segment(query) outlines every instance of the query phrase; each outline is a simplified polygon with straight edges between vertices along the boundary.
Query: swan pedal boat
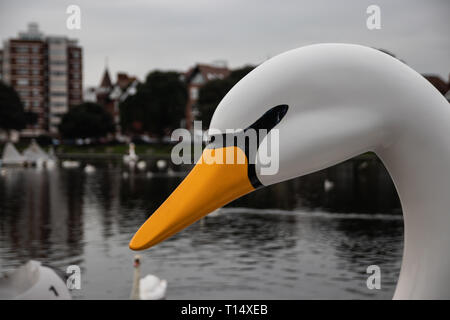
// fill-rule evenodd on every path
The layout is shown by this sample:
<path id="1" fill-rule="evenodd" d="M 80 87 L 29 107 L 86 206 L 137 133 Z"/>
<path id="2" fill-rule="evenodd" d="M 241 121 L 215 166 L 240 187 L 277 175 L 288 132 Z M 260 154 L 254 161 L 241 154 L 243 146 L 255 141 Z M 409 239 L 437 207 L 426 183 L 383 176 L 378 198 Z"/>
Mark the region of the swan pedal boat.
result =
<path id="1" fill-rule="evenodd" d="M 237 135 L 244 133 L 249 129 L 265 129 L 267 133 L 259 135 L 256 154 L 247 153 L 248 146 L 211 144 L 204 149 L 201 160 L 168 198 L 137 231 L 129 245 L 132 250 L 147 249 L 163 241 L 223 205 L 257 189 L 327 168 L 366 152 L 375 152 L 390 174 L 395 185 L 402 205 L 404 221 L 404 248 L 400 274 L 394 295 L 394 299 L 450 299 L 450 107 L 448 101 L 421 75 L 399 60 L 379 50 L 359 45 L 331 43 L 308 46 L 286 52 L 266 61 L 249 73 L 228 92 L 216 109 L 210 122 L 210 131 L 214 129 L 218 137 L 232 130 Z M 213 155 L 229 151 L 246 160 L 241 163 L 216 163 Z M 265 158 L 275 150 L 274 163 L 277 170 L 267 170 Z M 277 149 L 269 150 L 273 142 Z"/>
<path id="2" fill-rule="evenodd" d="M 72 298 L 66 285 L 60 277 L 50 268 L 42 265 L 37 261 L 32 260 L 14 270 L 7 272 L 0 276 L 0 299 L 40 300 L 67 300 Z"/>

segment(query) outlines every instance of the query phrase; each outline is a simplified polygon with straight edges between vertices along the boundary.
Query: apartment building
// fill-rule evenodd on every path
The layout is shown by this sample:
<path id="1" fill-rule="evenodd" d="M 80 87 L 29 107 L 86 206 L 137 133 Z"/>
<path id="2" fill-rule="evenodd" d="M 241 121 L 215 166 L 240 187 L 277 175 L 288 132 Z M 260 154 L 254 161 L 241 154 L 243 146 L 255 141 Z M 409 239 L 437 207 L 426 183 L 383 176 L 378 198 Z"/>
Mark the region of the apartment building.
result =
<path id="1" fill-rule="evenodd" d="M 82 49 L 77 45 L 77 41 L 63 36 L 49 36 L 45 37 L 43 33 L 39 31 L 37 23 L 30 23 L 26 32 L 19 33 L 18 37 L 9 39 L 4 42 L 2 60 L 2 81 L 14 87 L 22 100 L 25 110 L 35 114 L 36 122 L 28 125 L 21 133 L 22 136 L 34 137 L 43 134 L 57 135 L 62 116 L 67 112 L 70 106 L 82 103 Z"/>
<path id="2" fill-rule="evenodd" d="M 51 36 L 46 38 L 47 50 L 48 76 L 48 128 L 50 133 L 55 134 L 58 132 L 58 125 L 60 124 L 62 116 L 67 112 L 70 106 L 76 105 L 82 103 L 81 48 L 77 47 L 77 42 L 64 37 Z"/>

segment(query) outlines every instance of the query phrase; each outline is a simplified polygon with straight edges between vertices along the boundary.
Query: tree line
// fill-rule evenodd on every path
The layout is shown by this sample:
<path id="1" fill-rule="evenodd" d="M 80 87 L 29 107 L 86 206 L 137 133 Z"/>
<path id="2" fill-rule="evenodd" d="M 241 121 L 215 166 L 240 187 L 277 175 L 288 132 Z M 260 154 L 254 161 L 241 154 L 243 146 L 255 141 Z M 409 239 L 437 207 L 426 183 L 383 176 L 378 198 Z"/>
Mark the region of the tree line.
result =
<path id="1" fill-rule="evenodd" d="M 132 136 L 145 133 L 160 137 L 170 134 L 172 130 L 180 127 L 182 121 L 185 117 L 185 108 L 187 101 L 187 92 L 185 83 L 177 72 L 169 72 L 155 71 L 148 74 L 144 82 L 138 85 L 136 93 L 129 96 L 119 104 L 121 133 Z M 101 138 L 114 133 L 116 128 L 111 114 L 103 107 L 95 103 L 86 102 L 79 105 L 70 107 L 69 111 L 63 116 L 59 128 L 61 137 L 65 139 L 90 138 Z M 197 107 L 199 113 L 198 120 L 202 120 L 206 129 L 208 125 L 216 107 L 228 91 L 244 76 L 254 68 L 252 67 L 246 67 L 232 71 L 227 78 L 213 80 L 207 83 L 200 89 Z M 0 128 L 7 131 L 24 129 L 27 124 L 32 124 L 36 122 L 37 116 L 29 112 L 25 112 L 24 107 L 17 93 L 12 87 L 0 82 Z"/>
<path id="2" fill-rule="evenodd" d="M 12 87 L 7 85 L 0 81 L 0 128 L 7 132 L 14 130 L 19 130 L 24 128 L 28 124 L 32 124 L 36 123 L 37 119 L 37 115 L 31 112 L 26 112 L 18 94 Z"/>

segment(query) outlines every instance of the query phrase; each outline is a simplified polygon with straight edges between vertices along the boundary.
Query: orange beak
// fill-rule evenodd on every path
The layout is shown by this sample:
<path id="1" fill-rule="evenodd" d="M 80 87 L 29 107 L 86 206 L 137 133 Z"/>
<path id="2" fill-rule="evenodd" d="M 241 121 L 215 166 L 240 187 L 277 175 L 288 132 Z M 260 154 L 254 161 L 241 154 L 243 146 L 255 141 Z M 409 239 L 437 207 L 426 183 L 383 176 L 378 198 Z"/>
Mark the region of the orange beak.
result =
<path id="1" fill-rule="evenodd" d="M 169 197 L 148 219 L 140 228 L 129 243 L 130 250 L 143 250 L 151 247 L 161 242 L 195 222 L 209 213 L 242 196 L 255 190 L 248 177 L 248 160 L 243 150 L 236 146 L 213 149 L 205 149 L 200 159 L 189 174 Z M 234 161 L 227 161 L 231 153 L 234 157 Z M 222 158 L 221 164 L 216 160 Z"/>

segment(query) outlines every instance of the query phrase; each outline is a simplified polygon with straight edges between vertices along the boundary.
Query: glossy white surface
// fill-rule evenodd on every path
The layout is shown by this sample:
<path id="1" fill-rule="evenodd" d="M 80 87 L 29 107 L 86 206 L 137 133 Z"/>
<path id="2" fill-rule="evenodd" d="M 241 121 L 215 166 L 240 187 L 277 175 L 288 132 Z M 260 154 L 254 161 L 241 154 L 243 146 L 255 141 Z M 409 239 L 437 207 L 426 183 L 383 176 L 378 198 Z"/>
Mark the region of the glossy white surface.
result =
<path id="1" fill-rule="evenodd" d="M 7 299 L 40 300 L 64 300 L 71 299 L 71 296 L 64 282 L 53 270 L 48 267 L 42 266 L 40 262 L 31 260 L 13 271 L 7 273 L 0 278 L 0 299 Z"/>
<path id="2" fill-rule="evenodd" d="M 290 105 L 287 114 L 275 128 L 279 130 L 279 172 L 274 175 L 261 175 L 261 168 L 257 162 L 256 173 L 265 186 L 323 169 L 368 151 L 374 151 L 384 163 L 394 181 L 401 200 L 404 216 L 405 237 L 404 252 L 401 271 L 394 298 L 401 299 L 423 298 L 428 299 L 450 298 L 450 106 L 443 96 L 422 76 L 398 60 L 377 50 L 357 45 L 339 44 L 318 44 L 286 52 L 267 61 L 243 78 L 221 101 L 211 121 L 211 127 L 219 130 L 246 128 L 273 106 L 284 104 Z M 265 152 L 263 143 L 258 152 Z"/>

